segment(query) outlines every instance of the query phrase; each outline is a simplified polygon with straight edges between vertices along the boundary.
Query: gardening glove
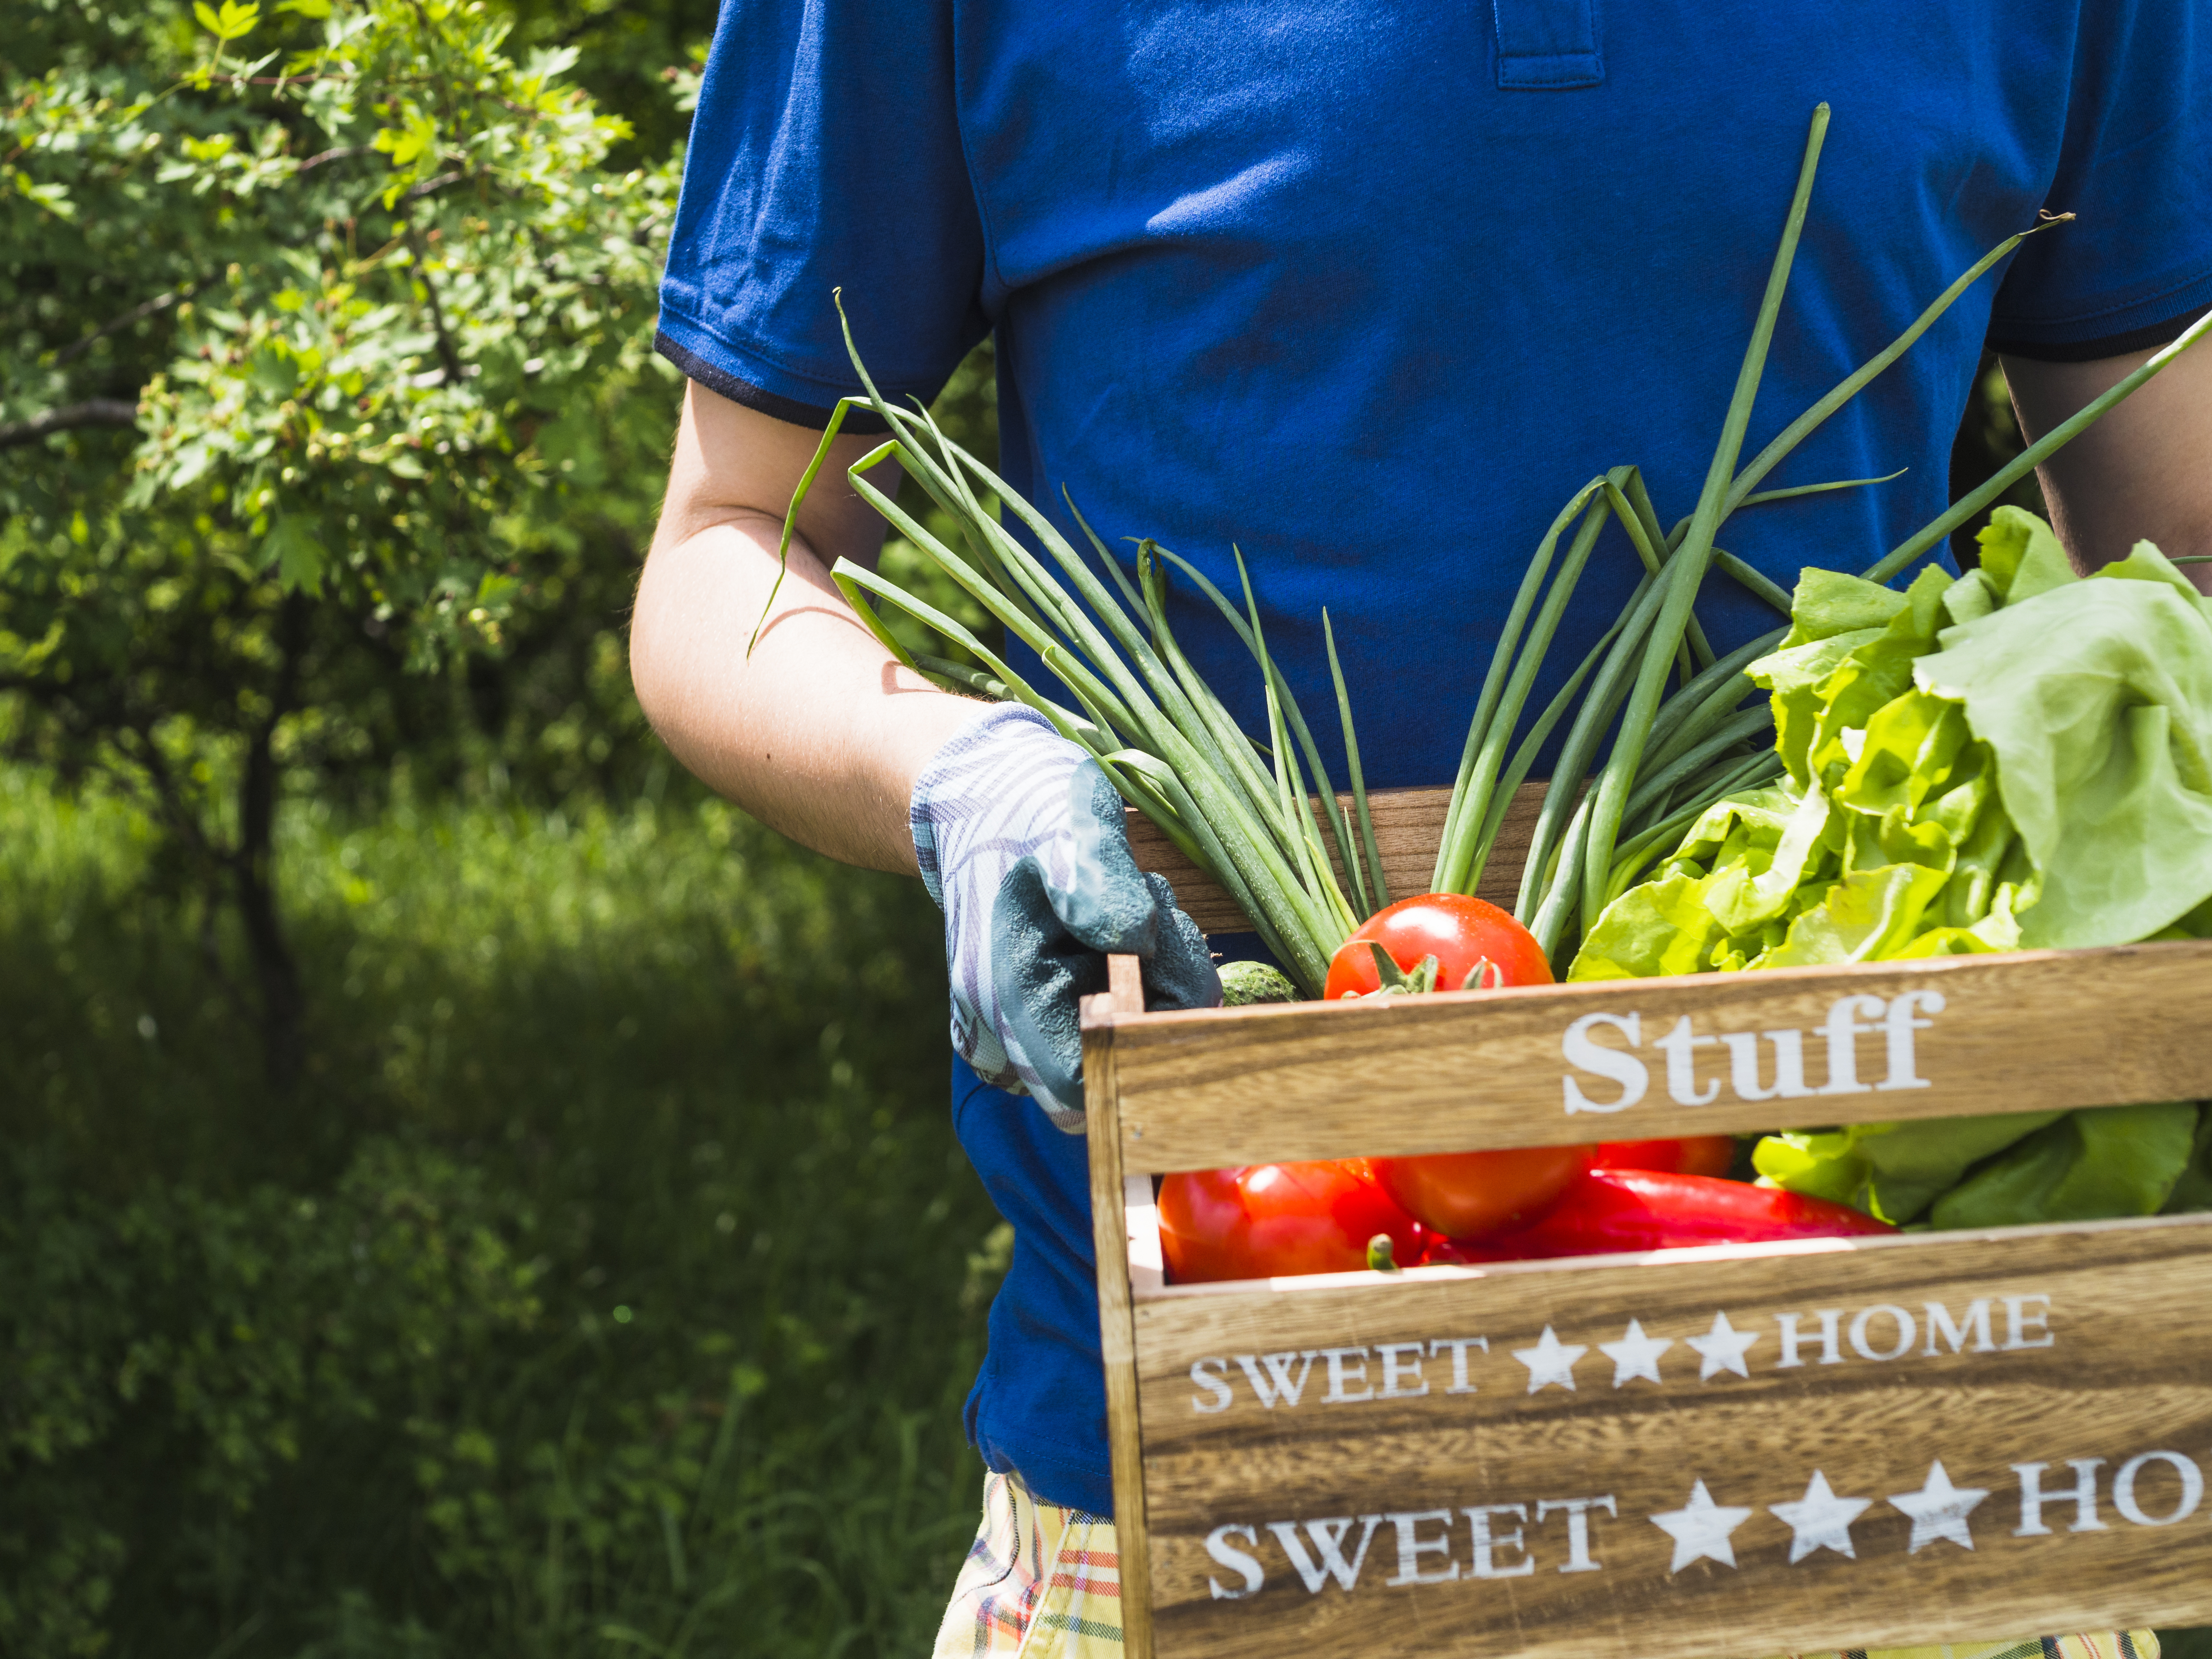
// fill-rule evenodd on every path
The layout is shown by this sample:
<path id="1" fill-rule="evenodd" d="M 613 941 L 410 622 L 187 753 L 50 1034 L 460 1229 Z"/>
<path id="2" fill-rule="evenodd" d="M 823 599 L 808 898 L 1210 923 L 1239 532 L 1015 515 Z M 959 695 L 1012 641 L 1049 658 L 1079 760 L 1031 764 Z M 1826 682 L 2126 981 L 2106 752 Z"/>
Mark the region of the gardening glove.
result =
<path id="1" fill-rule="evenodd" d="M 1018 704 L 999 704 L 962 728 L 931 760 L 916 780 L 909 811 L 922 880 L 946 916 L 952 1045 L 986 1083 L 1034 1097 L 1063 1132 L 1083 1130 L 1079 999 L 1107 988 L 1107 951 L 1139 957 L 1149 1008 L 1217 1006 L 1222 990 L 1202 933 L 1177 907 L 1165 879 L 1138 871 L 1126 837 L 1122 802 L 1095 761 L 1035 712 Z"/>

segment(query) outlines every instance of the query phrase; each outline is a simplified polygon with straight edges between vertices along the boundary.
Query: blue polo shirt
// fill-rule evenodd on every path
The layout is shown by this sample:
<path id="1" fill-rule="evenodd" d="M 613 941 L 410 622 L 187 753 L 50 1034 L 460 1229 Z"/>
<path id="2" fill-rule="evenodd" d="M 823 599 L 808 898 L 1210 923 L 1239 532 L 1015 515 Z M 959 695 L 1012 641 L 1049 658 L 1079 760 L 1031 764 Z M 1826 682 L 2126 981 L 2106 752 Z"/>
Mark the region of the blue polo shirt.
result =
<path id="1" fill-rule="evenodd" d="M 2174 0 L 725 0 L 696 118 L 662 295 L 660 349 L 708 388 L 782 419 L 815 426 L 855 386 L 829 295 L 841 284 L 855 336 L 880 386 L 927 399 L 986 333 L 996 334 L 1004 474 L 1066 526 L 1063 484 L 1107 540 L 1151 534 L 1233 589 L 1232 543 L 1249 560 L 1271 642 L 1310 710 L 1332 707 L 1318 624 L 1328 606 L 1353 694 L 1369 781 L 1382 787 L 1449 781 L 1497 627 L 1530 550 L 1561 501 L 1596 471 L 1638 463 L 1666 520 L 1692 510 L 1729 398 L 1817 101 L 1835 117 L 1747 454 L 1904 327 L 1959 271 L 2045 209 L 2078 217 L 2033 240 L 1770 480 L 1770 486 L 1909 471 L 1892 483 L 1747 511 L 1722 542 L 1787 587 L 1805 562 L 1860 569 L 1945 507 L 1948 453 L 1983 344 L 2041 358 L 2096 358 L 2164 341 L 2212 298 L 2212 11 Z M 957 1132 L 1018 1240 L 967 1420 L 984 1458 L 1056 1504 L 1110 1511 L 1083 1143 L 955 1064 Z M 1257 677 L 1228 630 L 1185 592 L 1175 626 L 1204 673 L 1254 731 L 1266 729 Z M 1619 611 L 1638 568 L 1618 535 L 1601 547 L 1553 656 L 1564 672 Z M 1764 607 L 1717 578 L 1699 608 L 1721 647 L 1774 624 Z"/>

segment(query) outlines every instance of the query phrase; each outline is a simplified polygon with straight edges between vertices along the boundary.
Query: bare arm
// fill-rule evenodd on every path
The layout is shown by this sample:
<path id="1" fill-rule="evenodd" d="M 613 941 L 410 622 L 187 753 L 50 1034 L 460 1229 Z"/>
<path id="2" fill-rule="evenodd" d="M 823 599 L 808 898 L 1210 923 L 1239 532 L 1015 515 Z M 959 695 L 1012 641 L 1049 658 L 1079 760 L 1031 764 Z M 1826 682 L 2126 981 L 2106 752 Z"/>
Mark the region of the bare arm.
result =
<path id="1" fill-rule="evenodd" d="M 2054 525 L 2077 567 L 2086 571 L 2124 556 L 2137 539 L 2149 539 L 2170 556 L 2212 555 L 2212 348 L 2199 344 L 2053 456 L 2039 471 Z M 2052 363 L 2008 357 L 2002 362 L 2023 429 L 2032 441 L 2068 417 L 2154 355 L 2147 351 L 2083 363 Z M 2185 566 L 2200 587 L 2212 592 L 2212 565 Z"/>
<path id="2" fill-rule="evenodd" d="M 882 520 L 850 489 L 844 470 L 882 439 L 841 436 L 802 510 L 783 586 L 750 659 L 745 648 L 777 576 L 777 547 L 787 506 L 820 435 L 736 404 L 693 383 L 688 389 L 663 512 L 637 594 L 630 641 L 633 680 L 642 709 L 676 757 L 712 787 L 784 834 L 844 862 L 912 874 L 917 871 L 907 816 L 915 777 L 945 740 L 977 713 L 975 702 L 941 691 L 897 665 L 860 623 L 833 585 L 828 569 L 840 556 L 872 565 L 884 532 Z M 887 463 L 869 478 L 888 494 L 896 488 L 896 467 Z"/>

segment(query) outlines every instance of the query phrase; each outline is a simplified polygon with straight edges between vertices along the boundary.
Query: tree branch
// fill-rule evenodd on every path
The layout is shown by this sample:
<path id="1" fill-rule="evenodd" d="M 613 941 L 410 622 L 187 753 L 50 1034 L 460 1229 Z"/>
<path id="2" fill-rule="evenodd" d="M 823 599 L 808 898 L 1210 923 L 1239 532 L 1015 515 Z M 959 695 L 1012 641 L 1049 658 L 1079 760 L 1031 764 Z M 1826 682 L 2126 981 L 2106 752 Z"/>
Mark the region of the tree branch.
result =
<path id="1" fill-rule="evenodd" d="M 0 449 L 33 443 L 54 432 L 81 428 L 101 426 L 121 428 L 135 428 L 137 419 L 137 404 L 113 398 L 94 398 L 49 410 L 21 422 L 0 422 Z"/>
<path id="2" fill-rule="evenodd" d="M 180 302 L 192 299 L 218 279 L 213 274 L 188 287 L 173 289 L 131 308 L 60 351 L 55 360 L 54 368 L 64 366 L 88 350 L 96 341 Z"/>
<path id="3" fill-rule="evenodd" d="M 410 203 L 425 198 L 465 177 L 462 171 L 457 169 L 447 171 L 408 187 L 400 196 L 400 202 Z"/>
<path id="4" fill-rule="evenodd" d="M 422 283 L 434 327 L 435 342 L 443 372 L 443 385 L 458 386 L 463 378 L 463 367 L 443 313 L 437 286 L 429 270 L 427 252 L 420 233 L 410 225 L 406 234 L 416 257 L 416 270 Z"/>
<path id="5" fill-rule="evenodd" d="M 345 145 L 327 149 L 303 161 L 296 171 L 295 177 L 330 163 L 374 154 L 374 147 L 370 145 Z"/>

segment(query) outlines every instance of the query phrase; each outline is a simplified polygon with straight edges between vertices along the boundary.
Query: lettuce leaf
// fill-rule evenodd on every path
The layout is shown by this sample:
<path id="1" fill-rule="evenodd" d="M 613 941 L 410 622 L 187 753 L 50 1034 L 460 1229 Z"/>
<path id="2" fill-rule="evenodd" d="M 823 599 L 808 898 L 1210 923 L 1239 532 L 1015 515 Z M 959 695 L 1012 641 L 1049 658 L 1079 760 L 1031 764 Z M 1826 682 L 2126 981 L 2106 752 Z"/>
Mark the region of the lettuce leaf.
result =
<path id="1" fill-rule="evenodd" d="M 1929 1219 L 1940 1230 L 2156 1214 L 2165 1206 L 2190 1162 L 2199 1113 L 2195 1103 L 2166 1103 L 2072 1111 L 2010 1146 L 1936 1199 Z"/>
<path id="2" fill-rule="evenodd" d="M 2212 614 L 2177 569 L 2146 543 L 2127 559 L 2070 586 L 2053 587 L 1944 632 L 1941 650 L 1917 660 L 1915 678 L 1926 693 L 1960 706 L 1975 737 L 1991 747 L 2005 808 L 2043 879 L 2039 902 L 2021 919 L 2027 946 L 2060 948 L 2130 942 L 2154 933 L 2212 896 Z"/>
<path id="3" fill-rule="evenodd" d="M 2187 1162 L 2162 1208 L 2170 1214 L 2212 1209 L 2212 1107 L 2200 1104 L 2197 1125 Z"/>
<path id="4" fill-rule="evenodd" d="M 1990 523 L 1978 534 L 1979 568 L 1993 597 L 2000 604 L 2016 602 L 2077 580 L 2063 549 L 2050 526 L 2039 517 L 2015 507 L 2001 507 L 1994 511 Z"/>
<path id="5" fill-rule="evenodd" d="M 2108 945 L 2151 938 L 2212 901 L 2212 605 L 2148 542 L 2087 580 L 2075 575 L 2047 524 L 2008 507 L 1982 532 L 1982 567 L 1958 581 L 1929 568 L 1903 594 L 1830 571 L 1802 574 L 1785 646 L 1747 671 L 1770 692 L 1786 775 L 1779 786 L 1718 804 L 1700 818 L 1656 878 L 1692 878 L 1659 902 L 1632 888 L 1594 924 L 1570 979 L 1729 967 L 1889 959 L 1963 951 Z"/>
<path id="6" fill-rule="evenodd" d="M 2067 1115 L 2061 1112 L 2045 1111 L 1854 1126 L 1833 1131 L 1765 1136 L 1753 1150 L 1753 1166 L 1768 1183 L 1849 1204 L 1898 1225 L 1911 1221 L 1936 1198 L 1958 1183 L 1970 1167 Z"/>
<path id="7" fill-rule="evenodd" d="M 1784 645 L 1746 672 L 1770 693 L 1784 778 L 1707 808 L 1651 878 L 1624 893 L 1597 918 L 1567 976 L 1586 980 L 2212 936 L 2212 604 L 2151 544 L 2084 580 L 2046 523 L 2008 507 L 1982 533 L 1980 568 L 1960 580 L 1927 569 L 1903 593 L 1830 571 L 1802 572 Z M 1753 1160 L 1767 1182 L 1849 1202 L 1896 1223 L 1924 1217 L 1939 1227 L 2152 1212 L 2188 1200 L 2212 1208 L 2212 1110 L 2185 1103 L 1845 1127 L 1762 1139 Z"/>
<path id="8" fill-rule="evenodd" d="M 1640 884 L 1607 908 L 1604 938 L 1586 942 L 1577 957 L 1572 978 L 1586 981 L 1642 977 L 1706 971 L 1714 968 L 1713 950 L 1727 944 L 1727 934 L 1704 902 L 1709 878 L 1679 874 Z"/>

